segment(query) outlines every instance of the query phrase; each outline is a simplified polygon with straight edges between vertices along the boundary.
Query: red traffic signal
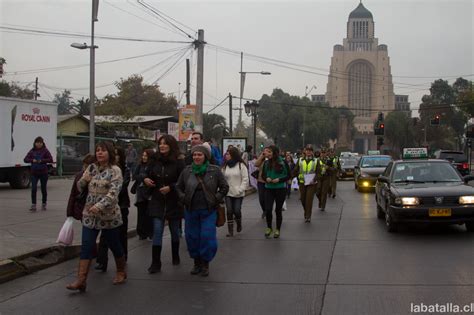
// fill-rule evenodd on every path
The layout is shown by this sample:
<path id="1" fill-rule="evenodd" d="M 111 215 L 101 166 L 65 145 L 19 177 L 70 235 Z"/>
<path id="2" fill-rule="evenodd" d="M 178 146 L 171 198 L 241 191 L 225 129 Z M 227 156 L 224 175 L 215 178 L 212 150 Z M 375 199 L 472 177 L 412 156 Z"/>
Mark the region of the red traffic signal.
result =
<path id="1" fill-rule="evenodd" d="M 384 129 L 384 125 L 382 122 L 379 126 L 380 129 Z"/>

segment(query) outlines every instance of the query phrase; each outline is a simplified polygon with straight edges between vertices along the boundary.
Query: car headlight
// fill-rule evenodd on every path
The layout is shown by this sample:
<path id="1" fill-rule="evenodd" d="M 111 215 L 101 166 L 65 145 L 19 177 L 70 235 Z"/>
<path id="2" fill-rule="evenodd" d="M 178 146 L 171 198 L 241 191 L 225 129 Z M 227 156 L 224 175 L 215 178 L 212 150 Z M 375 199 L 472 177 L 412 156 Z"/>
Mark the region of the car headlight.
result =
<path id="1" fill-rule="evenodd" d="M 405 206 L 410 206 L 419 205 L 419 198 L 415 197 L 398 197 L 395 199 L 395 203 L 398 204 Z"/>
<path id="2" fill-rule="evenodd" d="M 474 196 L 462 196 L 460 197 L 459 198 L 459 204 L 474 204 Z"/>

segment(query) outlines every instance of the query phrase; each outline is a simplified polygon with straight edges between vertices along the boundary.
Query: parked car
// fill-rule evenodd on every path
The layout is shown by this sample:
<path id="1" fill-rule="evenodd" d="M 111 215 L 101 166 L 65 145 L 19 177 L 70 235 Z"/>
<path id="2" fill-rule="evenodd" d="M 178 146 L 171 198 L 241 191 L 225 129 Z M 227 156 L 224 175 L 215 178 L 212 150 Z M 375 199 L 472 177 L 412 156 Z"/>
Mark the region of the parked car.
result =
<path id="1" fill-rule="evenodd" d="M 456 224 L 465 224 L 467 230 L 473 232 L 474 228 L 474 187 L 467 185 L 469 181 L 473 180 L 474 176 L 467 176 L 463 177 L 455 171 L 448 161 L 444 160 L 424 159 L 420 160 L 399 160 L 390 163 L 383 175 L 377 180 L 375 197 L 377 208 L 377 217 L 385 220 L 388 232 L 396 232 L 402 223 L 433 223 Z"/>
<path id="2" fill-rule="evenodd" d="M 375 188 L 375 186 L 378 176 L 384 172 L 386 167 L 392 160 L 391 156 L 385 155 L 366 155 L 362 156 L 358 164 L 354 169 L 354 179 L 355 187 L 359 192 Z"/>
<path id="3" fill-rule="evenodd" d="M 438 159 L 442 159 L 450 161 L 455 168 L 464 176 L 470 174 L 469 167 L 468 159 L 465 153 L 461 151 L 447 150 L 437 150 L 434 154 L 434 158 Z"/>
<path id="4" fill-rule="evenodd" d="M 63 145 L 57 148 L 57 154 L 58 160 L 62 158 L 62 169 L 63 175 L 70 175 L 74 174 L 78 172 L 82 169 L 82 162 L 83 158 L 80 153 L 79 153 L 71 146 L 67 145 Z M 61 152 L 59 151 L 61 147 Z"/>

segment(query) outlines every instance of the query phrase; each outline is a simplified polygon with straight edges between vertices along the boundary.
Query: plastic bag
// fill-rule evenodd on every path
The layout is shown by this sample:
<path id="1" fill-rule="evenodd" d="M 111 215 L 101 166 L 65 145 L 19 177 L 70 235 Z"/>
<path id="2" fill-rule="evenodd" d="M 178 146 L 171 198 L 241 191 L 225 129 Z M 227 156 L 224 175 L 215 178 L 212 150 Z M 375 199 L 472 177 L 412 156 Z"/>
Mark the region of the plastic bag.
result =
<path id="1" fill-rule="evenodd" d="M 72 245 L 74 236 L 74 232 L 73 228 L 74 218 L 72 217 L 67 217 L 67 218 L 60 231 L 58 236 L 57 243 L 60 243 L 66 245 Z"/>

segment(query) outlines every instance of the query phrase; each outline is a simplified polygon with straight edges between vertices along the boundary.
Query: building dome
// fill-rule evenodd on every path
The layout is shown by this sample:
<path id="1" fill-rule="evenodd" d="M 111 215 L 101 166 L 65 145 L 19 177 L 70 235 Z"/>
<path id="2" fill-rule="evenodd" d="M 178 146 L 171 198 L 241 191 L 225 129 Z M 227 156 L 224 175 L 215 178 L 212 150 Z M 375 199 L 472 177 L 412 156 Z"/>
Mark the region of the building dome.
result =
<path id="1" fill-rule="evenodd" d="M 361 2 L 356 9 L 355 9 L 350 13 L 349 18 L 350 19 L 373 19 L 372 13 L 363 6 L 362 2 Z"/>

